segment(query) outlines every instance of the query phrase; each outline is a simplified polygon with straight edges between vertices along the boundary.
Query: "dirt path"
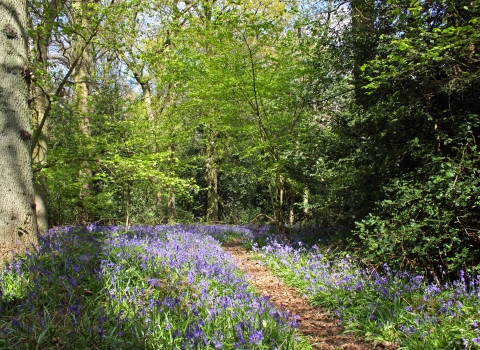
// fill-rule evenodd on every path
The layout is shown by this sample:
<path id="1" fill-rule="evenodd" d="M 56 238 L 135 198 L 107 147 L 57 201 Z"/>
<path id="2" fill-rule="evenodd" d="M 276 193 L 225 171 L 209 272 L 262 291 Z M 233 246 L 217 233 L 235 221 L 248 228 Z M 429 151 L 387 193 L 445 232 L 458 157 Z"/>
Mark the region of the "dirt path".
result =
<path id="1" fill-rule="evenodd" d="M 253 259 L 251 253 L 247 251 L 241 246 L 240 242 L 231 242 L 224 245 L 224 249 L 232 255 L 236 261 L 239 268 L 246 273 L 246 277 L 251 284 L 255 286 L 261 295 L 270 296 L 271 301 L 277 308 L 286 309 L 292 314 L 300 317 L 298 320 L 300 333 L 306 335 L 315 349 L 330 350 L 338 349 L 347 350 L 390 349 L 395 349 L 389 344 L 374 345 L 358 339 L 355 339 L 352 335 L 340 334 L 343 329 L 339 324 L 339 320 L 335 319 L 326 311 L 310 306 L 305 297 L 300 294 L 299 291 L 284 284 L 268 270 L 264 264 Z"/>

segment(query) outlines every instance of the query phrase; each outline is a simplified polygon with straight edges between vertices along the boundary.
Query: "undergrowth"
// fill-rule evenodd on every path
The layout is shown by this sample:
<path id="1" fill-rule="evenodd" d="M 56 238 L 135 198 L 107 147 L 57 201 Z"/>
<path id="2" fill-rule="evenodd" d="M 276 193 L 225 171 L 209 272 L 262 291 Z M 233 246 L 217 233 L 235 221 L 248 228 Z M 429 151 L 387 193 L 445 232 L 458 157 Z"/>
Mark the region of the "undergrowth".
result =
<path id="1" fill-rule="evenodd" d="M 297 240 L 294 245 L 276 239 L 271 237 L 268 244 L 254 249 L 257 253 L 257 257 L 267 263 L 270 268 L 287 283 L 300 289 L 309 299 L 311 303 L 331 310 L 333 314 L 341 320 L 346 332 L 353 332 L 371 341 L 380 343 L 385 342 L 397 344 L 400 349 L 478 349 L 480 342 L 480 276 L 471 276 L 460 270 L 458 277 L 451 281 L 435 280 L 432 276 L 442 275 L 442 272 L 428 276 L 412 274 L 406 271 L 396 271 L 386 264 L 379 268 L 368 268 L 362 265 L 359 259 L 342 251 L 331 251 L 331 245 L 320 242 L 313 246 L 306 246 Z"/>

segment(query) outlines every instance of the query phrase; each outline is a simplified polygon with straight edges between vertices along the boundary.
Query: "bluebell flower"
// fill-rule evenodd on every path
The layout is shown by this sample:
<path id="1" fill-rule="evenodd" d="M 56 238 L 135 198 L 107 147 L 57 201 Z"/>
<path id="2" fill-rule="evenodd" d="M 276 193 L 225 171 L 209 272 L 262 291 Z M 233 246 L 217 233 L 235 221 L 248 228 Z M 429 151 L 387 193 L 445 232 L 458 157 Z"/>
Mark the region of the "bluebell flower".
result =
<path id="1" fill-rule="evenodd" d="M 99 326 L 97 331 L 100 338 L 103 339 L 104 335 L 104 330 L 102 326 Z"/>
<path id="2" fill-rule="evenodd" d="M 249 337 L 250 342 L 255 345 L 258 345 L 262 342 L 263 338 L 263 334 L 261 331 L 253 330 L 252 334 Z"/>

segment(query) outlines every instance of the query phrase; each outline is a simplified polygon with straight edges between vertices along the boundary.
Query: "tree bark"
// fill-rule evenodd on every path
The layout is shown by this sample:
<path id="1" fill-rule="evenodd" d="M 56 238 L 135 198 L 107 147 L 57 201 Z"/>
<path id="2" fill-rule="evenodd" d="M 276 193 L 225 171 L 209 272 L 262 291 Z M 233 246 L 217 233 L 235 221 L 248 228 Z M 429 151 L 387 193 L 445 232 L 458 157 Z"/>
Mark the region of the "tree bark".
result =
<path id="1" fill-rule="evenodd" d="M 176 199 L 175 192 L 173 187 L 171 187 L 170 190 L 169 194 L 168 207 L 168 222 L 171 226 L 172 225 L 175 223 L 176 213 Z"/>
<path id="2" fill-rule="evenodd" d="M 31 155 L 30 151 L 31 143 L 30 116 L 28 102 L 28 87 L 31 77 L 31 72 L 28 66 L 27 47 L 28 38 L 27 29 L 27 6 L 25 0 L 3 0 L 0 4 L 0 259 L 5 259 L 11 257 L 11 252 L 23 253 L 30 248 L 36 247 L 38 243 Z"/>
<path id="3" fill-rule="evenodd" d="M 303 194 L 303 198 L 304 216 L 304 221 L 307 222 L 308 222 L 310 217 L 309 202 L 309 197 L 310 195 L 308 187 L 307 189 L 306 187 Z"/>
<path id="4" fill-rule="evenodd" d="M 290 225 L 294 225 L 295 221 L 295 197 L 293 194 L 293 190 L 290 198 L 289 211 L 289 223 Z"/>
<path id="5" fill-rule="evenodd" d="M 218 171 L 215 162 L 215 153 L 214 140 L 215 136 L 214 136 L 207 139 L 206 154 L 206 159 L 205 178 L 207 185 L 207 207 L 206 218 L 207 222 L 217 222 L 219 218 L 218 215 L 218 197 L 217 193 L 218 185 Z"/>
<path id="6" fill-rule="evenodd" d="M 285 233 L 284 203 L 285 180 L 283 176 L 277 172 L 275 179 L 275 187 L 271 189 L 271 196 L 273 212 L 274 212 L 275 224 L 279 233 Z"/>
<path id="7" fill-rule="evenodd" d="M 351 0 L 351 33 L 353 40 L 353 73 L 354 79 L 355 101 L 360 106 L 366 107 L 370 99 L 364 87 L 368 82 L 361 71 L 361 67 L 367 62 L 375 57 L 375 50 L 378 35 L 375 30 L 375 2 L 371 0 Z"/>
<path id="8" fill-rule="evenodd" d="M 176 200 L 175 187 L 171 186 L 169 190 L 168 209 L 167 207 L 168 215 L 168 224 L 173 225 L 175 221 L 176 215 Z M 170 152 L 170 171 L 169 173 L 172 178 L 174 177 L 175 167 L 175 148 L 174 144 L 170 144 L 168 148 Z"/>
<path id="9" fill-rule="evenodd" d="M 35 173 L 34 182 L 35 199 L 37 223 L 39 234 L 43 234 L 47 231 L 49 226 L 48 221 L 47 196 L 47 184 L 45 175 L 40 171 Z M 33 155 L 33 161 L 41 167 L 45 165 L 47 160 L 47 140 L 46 127 L 44 127 L 39 135 L 38 142 L 34 146 Z M 34 120 L 38 125 L 44 117 L 44 113 L 48 102 L 41 88 L 37 86 L 33 90 L 34 95 L 33 106 Z M 47 67 L 47 65 L 42 64 L 42 67 Z M 45 46 L 45 53 L 47 51 Z"/>
<path id="10" fill-rule="evenodd" d="M 58 15 L 60 8 L 64 2 L 57 0 L 52 0 L 44 4 L 42 23 L 39 26 L 41 30 L 37 30 L 34 39 L 34 49 L 36 70 L 46 73 L 48 73 L 48 49 L 53 29 L 53 24 Z M 45 121 L 41 130 L 39 127 L 46 116 L 46 112 L 49 104 L 48 97 L 41 85 L 37 85 L 32 89 L 33 95 L 33 121 L 38 129 L 38 142 L 32 145 L 33 149 L 32 155 L 34 163 L 38 164 L 40 168 L 46 164 L 47 160 L 47 126 Z M 37 226 L 40 235 L 47 231 L 49 226 L 48 219 L 47 192 L 47 184 L 45 175 L 41 172 L 36 172 L 34 179 L 35 201 L 36 206 Z"/>
<path id="11" fill-rule="evenodd" d="M 145 78 L 137 78 L 137 82 L 141 85 L 142 91 L 142 97 L 143 99 L 146 112 L 147 119 L 151 126 L 153 127 L 153 125 L 155 121 L 153 118 L 152 104 L 151 91 L 149 83 L 147 79 Z M 137 75 L 134 76 L 137 77 Z"/>
<path id="12" fill-rule="evenodd" d="M 85 43 L 81 40 L 76 42 L 76 47 L 75 51 L 77 56 L 82 56 L 76 68 L 75 82 L 76 92 L 77 110 L 79 114 L 78 123 L 81 136 L 84 142 L 91 136 L 91 122 L 89 114 L 88 98 L 89 96 L 89 69 L 91 65 L 91 57 L 88 43 Z M 93 186 L 92 181 L 93 173 L 89 162 L 84 162 L 80 165 L 79 176 L 79 181 L 81 185 L 79 196 L 80 208 L 80 214 L 79 219 L 83 224 L 91 220 L 87 201 L 93 192 Z M 87 18 L 91 11 L 87 7 L 89 0 L 82 0 L 76 7 L 77 16 L 76 20 L 82 28 L 88 28 L 89 24 Z M 85 142 L 81 146 L 86 147 Z"/>
<path id="13" fill-rule="evenodd" d="M 207 161 L 206 168 L 205 178 L 207 183 L 207 222 L 218 222 L 218 204 L 217 193 L 218 183 L 217 170 L 213 162 Z"/>

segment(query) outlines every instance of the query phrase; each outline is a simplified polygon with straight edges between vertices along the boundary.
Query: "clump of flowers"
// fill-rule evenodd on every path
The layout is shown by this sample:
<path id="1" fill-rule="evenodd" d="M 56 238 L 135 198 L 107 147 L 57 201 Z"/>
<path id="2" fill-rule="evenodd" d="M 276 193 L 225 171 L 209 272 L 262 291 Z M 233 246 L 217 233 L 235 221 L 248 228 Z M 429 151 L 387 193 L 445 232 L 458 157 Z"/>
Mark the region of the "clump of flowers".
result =
<path id="1" fill-rule="evenodd" d="M 292 316 L 273 308 L 267 299 L 254 293 L 235 266 L 232 259 L 223 251 L 213 233 L 222 229 L 216 227 L 182 226 L 131 227 L 127 230 L 118 226 L 102 227 L 91 225 L 85 227 L 68 227 L 53 229 L 41 238 L 39 252 L 13 260 L 0 274 L 0 349 L 52 348 L 75 349 L 91 347 L 97 349 L 272 349 L 279 347 L 291 349 L 308 347 L 295 336 Z"/>
<path id="2" fill-rule="evenodd" d="M 303 290 L 314 304 L 328 308 L 339 318 L 346 329 L 366 335 L 367 339 L 381 342 L 385 341 L 398 344 L 406 348 L 445 349 L 475 349 L 479 348 L 480 330 L 478 325 L 480 322 L 480 276 L 468 276 L 462 270 L 455 281 L 441 283 L 427 277 L 391 269 L 387 264 L 376 269 L 363 267 L 356 258 L 344 253 L 333 254 L 319 244 L 309 248 L 297 242 L 295 247 L 282 241 L 270 239 L 269 244 L 256 250 L 259 258 L 265 261 L 278 275 L 291 284 Z"/>

